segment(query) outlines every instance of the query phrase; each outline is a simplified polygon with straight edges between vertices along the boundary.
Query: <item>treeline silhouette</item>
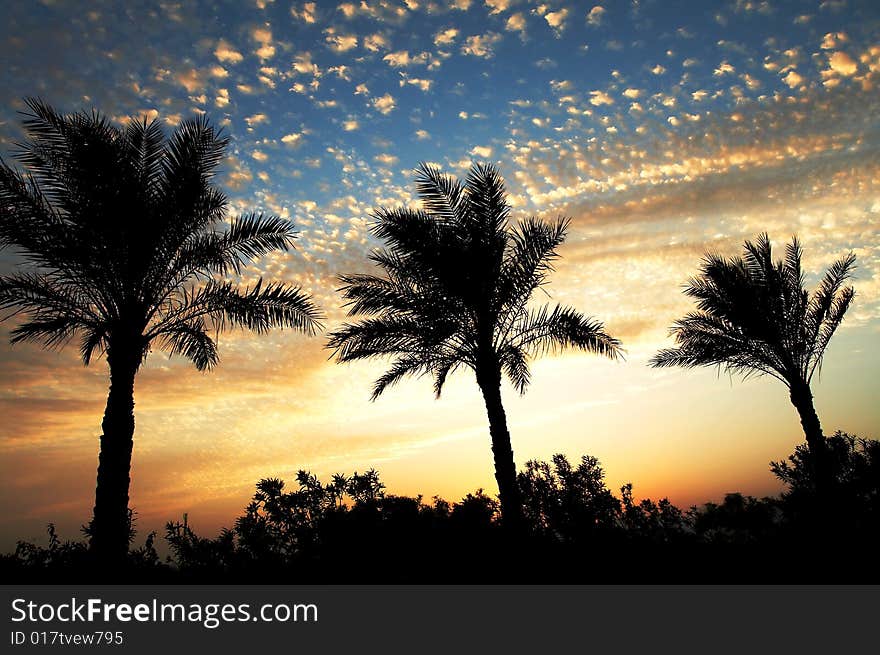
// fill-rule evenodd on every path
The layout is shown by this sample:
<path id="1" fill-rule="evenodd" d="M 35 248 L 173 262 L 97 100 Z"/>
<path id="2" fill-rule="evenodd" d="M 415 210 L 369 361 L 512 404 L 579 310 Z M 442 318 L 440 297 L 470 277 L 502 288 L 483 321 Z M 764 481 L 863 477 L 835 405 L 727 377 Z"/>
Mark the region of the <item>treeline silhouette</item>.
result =
<path id="1" fill-rule="evenodd" d="M 323 482 L 305 470 L 298 473 L 293 486 L 273 477 L 259 481 L 252 501 L 229 529 L 212 538 L 197 534 L 186 518 L 166 524 L 164 537 L 171 552 L 164 560 L 156 553 L 154 532 L 148 535 L 143 546 L 130 550 L 123 578 L 131 581 L 206 583 L 449 583 L 689 583 L 855 583 L 880 582 L 880 442 L 838 432 L 825 440 L 832 474 L 829 514 L 815 500 L 816 486 L 807 444 L 800 445 L 786 460 L 771 463 L 771 470 L 786 486 L 779 497 L 758 498 L 730 492 L 723 501 L 683 510 L 664 499 L 635 501 L 631 484 L 624 485 L 616 496 L 607 486 L 599 460 L 588 455 L 573 463 L 560 453 L 549 461 L 529 461 L 517 477 L 525 530 L 517 536 L 501 526 L 499 502 L 481 489 L 452 504 L 441 498 L 408 497 L 388 493 L 375 470 L 349 476 L 338 474 Z M 93 582 L 102 572 L 86 542 L 62 542 L 49 525 L 49 546 L 20 542 L 15 553 L 0 558 L 4 580 Z"/>

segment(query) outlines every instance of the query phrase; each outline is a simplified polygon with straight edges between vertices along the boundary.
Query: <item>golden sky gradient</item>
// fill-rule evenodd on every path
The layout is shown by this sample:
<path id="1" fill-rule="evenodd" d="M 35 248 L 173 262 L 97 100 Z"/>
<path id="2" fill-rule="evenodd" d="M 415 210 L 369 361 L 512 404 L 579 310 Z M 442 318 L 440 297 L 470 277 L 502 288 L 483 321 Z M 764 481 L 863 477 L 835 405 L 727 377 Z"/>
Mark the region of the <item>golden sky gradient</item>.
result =
<path id="1" fill-rule="evenodd" d="M 877 438 L 880 316 L 880 49 L 877 12 L 867 3 L 807 3 L 797 12 L 765 2 L 722 2 L 696 15 L 663 13 L 652 3 L 597 3 L 589 13 L 576 3 L 464 2 L 293 3 L 277 1 L 202 15 L 185 5 L 161 4 L 136 26 L 128 9 L 96 1 L 86 13 L 64 3 L 13 3 L 1 50 L 11 63 L 1 74 L 0 151 L 6 158 L 19 134 L 21 96 L 38 95 L 66 111 L 95 106 L 118 119 L 144 112 L 175 122 L 194 112 L 206 112 L 233 137 L 220 182 L 230 194 L 232 212 L 258 209 L 290 217 L 301 231 L 297 251 L 256 262 L 246 275 L 296 281 L 314 295 L 332 330 L 343 318 L 335 275 L 368 270 L 370 209 L 414 202 L 411 170 L 422 159 L 460 176 L 474 158 L 496 162 L 507 180 L 514 215 L 572 216 L 571 228 L 548 292 L 603 322 L 628 350 L 624 363 L 571 352 L 537 361 L 527 396 L 503 389 L 516 460 L 590 454 L 600 458 L 612 490 L 631 480 L 637 497 L 664 497 L 683 507 L 719 498 L 733 490 L 761 496 L 779 492 L 767 464 L 790 453 L 804 438 L 784 387 L 773 379 L 733 380 L 713 370 L 652 370 L 645 361 L 668 342 L 668 326 L 691 307 L 680 290 L 707 250 L 738 255 L 743 241 L 765 230 L 778 248 L 795 233 L 803 242 L 809 286 L 831 262 L 850 251 L 857 254 L 856 301 L 830 347 L 814 393 L 822 427 Z M 232 332 L 220 338 L 221 365 L 209 375 L 155 351 L 137 380 L 132 502 L 146 531 L 187 513 L 198 531 L 209 533 L 232 523 L 262 476 L 292 479 L 299 468 L 324 476 L 376 468 L 391 492 L 457 499 L 480 486 L 495 493 L 486 415 L 472 374 L 457 373 L 437 401 L 428 380 L 406 381 L 369 403 L 370 382 L 383 370 L 379 364 L 335 365 L 323 340 L 280 331 L 264 337 Z M 10 550 L 16 538 L 40 538 L 51 520 L 70 538 L 89 517 L 93 499 L 98 439 L 107 388 L 106 363 L 83 367 L 73 349 L 56 353 L 8 344 L 9 322 L 0 327 L 0 549 Z M 59 51 L 49 58 L 44 46 L 61 33 Z M 15 259 L 4 252 L 0 270 L 10 271 Z"/>

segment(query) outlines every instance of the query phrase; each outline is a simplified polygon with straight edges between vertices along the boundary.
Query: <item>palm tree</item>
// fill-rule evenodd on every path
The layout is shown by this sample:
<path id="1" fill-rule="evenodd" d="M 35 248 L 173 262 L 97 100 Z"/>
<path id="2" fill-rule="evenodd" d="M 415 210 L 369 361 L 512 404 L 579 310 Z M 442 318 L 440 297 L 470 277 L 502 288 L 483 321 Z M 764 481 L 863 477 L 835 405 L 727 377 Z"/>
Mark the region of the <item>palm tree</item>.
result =
<path id="1" fill-rule="evenodd" d="M 769 237 L 765 232 L 753 242 L 745 241 L 743 256 L 729 259 L 713 254 L 705 255 L 699 275 L 688 281 L 684 293 L 696 300 L 697 309 L 675 323 L 671 330 L 678 347 L 660 350 L 649 363 L 656 367 L 720 366 L 729 372 L 744 375 L 770 375 L 788 386 L 791 401 L 798 413 L 813 460 L 817 491 L 823 495 L 831 482 L 825 450 L 825 442 L 810 387 L 814 374 L 820 370 L 824 352 L 854 298 L 853 287 L 842 287 L 854 268 L 855 256 L 852 252 L 829 267 L 814 293 L 808 294 L 801 268 L 802 249 L 796 237 L 786 246 L 784 260 L 773 261 Z"/>
<path id="2" fill-rule="evenodd" d="M 502 372 L 522 394 L 530 383 L 529 359 L 546 351 L 571 346 L 617 359 L 621 352 L 620 343 L 603 331 L 603 325 L 566 306 L 528 306 L 533 293 L 545 284 L 570 221 L 563 217 L 549 224 L 533 217 L 510 226 L 505 188 L 499 172 L 491 165 L 473 165 L 464 184 L 440 173 L 437 169 L 424 163 L 417 169 L 416 186 L 423 209 L 375 209 L 372 233 L 388 245 L 371 253 L 370 259 L 384 270 L 384 276 L 358 274 L 341 276 L 349 316 L 373 314 L 354 324 L 345 324 L 330 334 L 329 344 L 340 362 L 371 358 L 394 357 L 391 368 L 374 383 L 372 400 L 405 376 L 431 374 L 438 398 L 449 374 L 461 368 L 473 369 L 487 411 L 503 520 L 509 526 L 520 525 L 522 516 L 512 448 L 501 393 Z"/>
<path id="3" fill-rule="evenodd" d="M 223 279 L 253 259 L 273 251 L 293 248 L 293 225 L 277 216 L 243 215 L 222 229 L 228 201 L 213 179 L 228 142 L 202 117 L 182 122 L 167 139 L 159 121 L 133 120 L 121 129 L 96 112 L 62 115 L 39 100 L 30 99 L 23 123 L 27 137 L 15 155 L 28 172 L 19 172 L 0 160 L 0 246 L 14 249 L 23 263 L 20 271 L 0 277 L 0 308 L 12 310 L 5 318 L 19 314 L 23 320 L 11 331 L 11 343 L 34 342 L 48 348 L 61 347 L 76 337 L 83 362 L 88 365 L 95 355 L 106 354 L 111 384 L 103 419 L 93 521 L 90 527 L 92 549 L 103 562 L 118 563 L 128 549 L 130 527 L 128 501 L 134 426 L 134 381 L 138 371 L 153 347 L 189 358 L 200 371 L 214 368 L 219 358 L 213 334 L 233 326 L 261 332 L 277 326 L 312 333 L 320 326 L 318 313 L 310 298 L 296 286 L 259 281 L 243 290 Z"/>

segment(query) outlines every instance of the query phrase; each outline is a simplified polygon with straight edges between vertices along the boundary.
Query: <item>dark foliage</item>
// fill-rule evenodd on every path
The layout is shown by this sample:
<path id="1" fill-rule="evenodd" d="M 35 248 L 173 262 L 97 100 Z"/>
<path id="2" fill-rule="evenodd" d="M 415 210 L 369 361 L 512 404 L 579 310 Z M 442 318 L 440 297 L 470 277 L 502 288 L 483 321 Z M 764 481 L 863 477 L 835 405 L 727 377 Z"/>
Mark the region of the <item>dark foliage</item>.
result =
<path id="1" fill-rule="evenodd" d="M 855 537 L 869 533 L 876 541 L 880 532 L 880 441 L 861 438 L 838 430 L 834 435 L 826 439 L 826 450 L 830 459 L 833 476 L 833 484 L 831 488 L 831 503 L 833 510 L 828 517 L 815 517 L 816 491 L 811 478 L 810 454 L 806 444 L 799 445 L 787 461 L 771 462 L 771 471 L 788 486 L 779 502 L 783 513 L 790 521 L 805 524 L 818 520 L 831 521 L 833 529 L 842 536 Z"/>
<path id="2" fill-rule="evenodd" d="M 828 538 L 811 542 L 819 519 L 807 447 L 799 446 L 786 462 L 771 462 L 771 469 L 787 487 L 779 497 L 759 499 L 732 492 L 721 501 L 684 512 L 665 499 L 635 501 L 632 484 L 623 485 L 618 497 L 607 488 L 598 459 L 584 455 L 576 466 L 559 454 L 551 462 L 529 461 L 518 477 L 528 533 L 517 536 L 501 529 L 499 503 L 480 489 L 454 504 L 436 497 L 431 500 L 388 494 L 375 471 L 347 476 L 336 474 L 327 483 L 301 470 L 292 490 L 280 479 L 260 480 L 252 501 L 231 528 L 210 539 L 197 535 L 187 521 L 167 523 L 165 536 L 172 555 L 161 563 L 149 535 L 144 546 L 130 552 L 128 577 L 134 581 L 318 583 L 337 582 L 493 582 L 670 583 L 735 582 L 880 582 L 880 568 L 872 554 L 880 547 L 880 443 L 839 432 L 827 440 L 835 465 L 835 524 L 822 526 Z M 1 573 L 27 580 L 87 579 L 81 567 L 89 565 L 90 553 L 83 543 L 60 541 L 51 526 L 49 548 L 21 543 L 15 554 L 3 557 Z M 844 566 L 836 553 L 861 553 L 859 566 Z"/>

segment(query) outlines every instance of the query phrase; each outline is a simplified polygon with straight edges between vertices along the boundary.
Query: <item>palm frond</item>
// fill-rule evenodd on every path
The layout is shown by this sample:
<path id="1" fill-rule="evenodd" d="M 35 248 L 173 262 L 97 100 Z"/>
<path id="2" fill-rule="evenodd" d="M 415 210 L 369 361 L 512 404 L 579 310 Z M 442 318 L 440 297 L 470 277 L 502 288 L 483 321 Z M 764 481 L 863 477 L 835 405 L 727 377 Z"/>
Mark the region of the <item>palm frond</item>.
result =
<path id="1" fill-rule="evenodd" d="M 465 185 L 467 201 L 470 210 L 469 214 L 478 221 L 483 235 L 493 236 L 503 232 L 506 225 L 510 211 L 510 207 L 506 199 L 506 191 L 503 180 L 497 168 L 489 164 L 482 164 L 474 163 L 466 179 Z"/>
<path id="2" fill-rule="evenodd" d="M 162 166 L 165 142 L 166 137 L 161 122 L 157 118 L 149 121 L 145 117 L 141 120 L 131 119 L 126 126 L 123 133 L 123 141 L 128 160 L 132 163 L 137 173 L 139 186 L 149 194 L 155 191 L 162 172 Z"/>
<path id="3" fill-rule="evenodd" d="M 174 330 L 179 325 L 186 325 L 200 319 L 209 319 L 218 331 L 230 327 L 247 329 L 261 334 L 273 328 L 291 328 L 312 335 L 322 328 L 321 315 L 308 296 L 298 287 L 282 283 L 271 283 L 264 285 L 261 277 L 254 286 L 241 289 L 229 282 L 208 281 L 204 286 L 182 292 L 176 304 L 166 311 L 159 314 L 156 322 L 147 336 L 152 338 Z"/>
<path id="4" fill-rule="evenodd" d="M 293 248 L 296 233 L 291 222 L 278 216 L 267 216 L 255 213 L 241 216 L 232 221 L 228 230 L 224 232 L 201 232 L 192 234 L 188 240 L 177 252 L 169 268 L 169 275 L 163 283 L 171 290 L 193 275 L 204 277 L 214 274 L 225 275 L 231 272 L 240 274 L 244 266 L 265 255 L 275 251 L 286 252 Z"/>
<path id="5" fill-rule="evenodd" d="M 854 253 L 850 253 L 846 256 L 834 262 L 828 269 L 811 297 L 807 307 L 806 318 L 807 324 L 814 339 L 818 338 L 824 322 L 834 303 L 835 299 L 843 284 L 852 274 L 856 259 Z"/>
<path id="6" fill-rule="evenodd" d="M 842 322 L 845 314 L 855 297 L 855 291 L 851 286 L 839 291 L 835 296 L 830 309 L 826 314 L 818 335 L 813 345 L 808 359 L 809 367 L 806 372 L 807 382 L 812 379 L 814 372 L 820 369 L 825 351 L 832 337 Z"/>
<path id="7" fill-rule="evenodd" d="M 569 307 L 557 305 L 551 309 L 548 304 L 528 313 L 517 330 L 511 333 L 508 343 L 533 355 L 566 348 L 575 348 L 614 359 L 622 358 L 623 352 L 620 341 L 605 332 L 603 324 Z"/>
<path id="8" fill-rule="evenodd" d="M 99 355 L 106 353 L 109 344 L 107 339 L 107 335 L 105 330 L 101 328 L 94 328 L 83 332 L 80 344 L 80 355 L 83 362 L 87 367 L 90 364 L 94 356 L 95 351 L 98 351 Z"/>
<path id="9" fill-rule="evenodd" d="M 198 370 L 202 371 L 214 368 L 219 360 L 216 344 L 209 334 L 207 325 L 203 319 L 198 318 L 188 322 L 178 322 L 164 330 L 159 337 L 159 345 L 173 355 L 177 354 L 181 355 L 192 361 Z"/>
<path id="10" fill-rule="evenodd" d="M 461 364 L 459 360 L 453 357 L 449 357 L 435 362 L 430 367 L 431 371 L 434 377 L 433 387 L 436 400 L 441 397 L 442 390 L 449 375 L 455 371 Z"/>
<path id="11" fill-rule="evenodd" d="M 376 380 L 373 386 L 370 400 L 374 401 L 390 386 L 392 386 L 407 376 L 416 375 L 414 376 L 422 375 L 428 372 L 428 365 L 422 358 L 414 355 L 405 355 L 396 359 L 388 370 Z"/>
<path id="12" fill-rule="evenodd" d="M 13 309 L 37 314 L 45 311 L 68 314 L 73 318 L 84 323 L 98 322 L 107 318 L 99 315 L 100 308 L 92 306 L 89 296 L 81 289 L 66 283 L 62 276 L 37 273 L 29 271 L 0 276 L 0 309 Z"/>
<path id="13" fill-rule="evenodd" d="M 528 362 L 528 357 L 525 348 L 510 344 L 499 350 L 499 358 L 502 371 L 507 377 L 516 390 L 522 395 L 525 393 L 530 383 L 531 377 L 530 368 Z"/>
<path id="14" fill-rule="evenodd" d="M 546 283 L 549 275 L 554 270 L 553 263 L 558 257 L 557 248 L 564 242 L 570 219 L 562 217 L 553 222 L 547 223 L 535 217 L 529 217 L 516 225 L 510 232 L 510 247 L 499 275 L 499 281 L 495 303 L 498 310 L 506 319 L 508 326 L 525 306 L 534 291 Z"/>
<path id="15" fill-rule="evenodd" d="M 460 222 L 467 212 L 467 199 L 464 186 L 453 177 L 442 174 L 438 168 L 422 162 L 417 168 L 415 181 L 416 189 L 425 212 L 433 217 L 433 220 L 448 223 Z M 381 238 L 386 238 L 380 234 L 376 234 Z"/>
<path id="16" fill-rule="evenodd" d="M 63 254 L 67 251 L 71 236 L 65 226 L 61 217 L 41 191 L 39 184 L 33 176 L 19 173 L 0 160 L 0 249 L 14 248 L 29 264 L 52 267 L 61 264 L 64 259 Z"/>
<path id="17" fill-rule="evenodd" d="M 388 312 L 416 312 L 420 309 L 420 305 L 413 302 L 419 295 L 417 290 L 411 285 L 407 285 L 400 277 L 396 280 L 365 274 L 351 274 L 338 277 L 343 284 L 339 290 L 346 301 L 345 306 L 350 317 L 360 314 L 382 314 Z"/>
<path id="18" fill-rule="evenodd" d="M 28 320 L 16 326 L 10 333 L 10 343 L 15 344 L 26 342 L 36 343 L 45 348 L 51 350 L 58 349 L 66 345 L 75 335 L 77 331 L 84 326 L 74 318 L 63 314 L 56 314 L 47 311 L 39 317 Z"/>
<path id="19" fill-rule="evenodd" d="M 789 385 L 808 384 L 815 370 L 820 366 L 823 352 L 851 303 L 854 293 L 851 288 L 842 289 L 843 282 L 850 276 L 855 260 L 851 253 L 831 266 L 811 297 L 805 289 L 801 261 L 803 249 L 795 236 L 786 247 L 784 260 L 774 261 L 769 236 L 765 233 L 743 244 L 743 257 L 729 259 L 713 254 L 706 255 L 699 274 L 689 280 L 684 293 L 695 299 L 698 311 L 687 315 L 672 327 L 677 348 L 661 350 L 651 361 L 652 366 L 720 366 L 733 373 L 771 375 Z"/>
<path id="20" fill-rule="evenodd" d="M 427 342 L 441 342 L 442 338 L 431 337 L 431 333 L 440 331 L 425 326 L 417 319 L 404 315 L 387 315 L 362 320 L 354 324 L 346 323 L 329 334 L 327 347 L 332 349 L 339 362 L 343 362 L 384 356 L 396 353 L 414 354 L 424 351 L 423 345 Z"/>
<path id="21" fill-rule="evenodd" d="M 788 374 L 783 362 L 778 361 L 773 350 L 765 343 L 750 337 L 725 319 L 706 312 L 696 312 L 688 314 L 677 322 L 671 330 L 678 348 L 661 350 L 649 362 L 650 366 L 659 367 L 679 366 L 686 368 L 701 366 L 720 366 L 728 372 L 748 376 L 756 373 L 770 375 L 785 382 Z"/>

